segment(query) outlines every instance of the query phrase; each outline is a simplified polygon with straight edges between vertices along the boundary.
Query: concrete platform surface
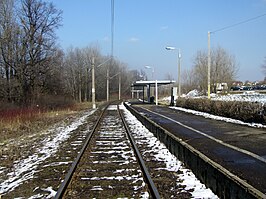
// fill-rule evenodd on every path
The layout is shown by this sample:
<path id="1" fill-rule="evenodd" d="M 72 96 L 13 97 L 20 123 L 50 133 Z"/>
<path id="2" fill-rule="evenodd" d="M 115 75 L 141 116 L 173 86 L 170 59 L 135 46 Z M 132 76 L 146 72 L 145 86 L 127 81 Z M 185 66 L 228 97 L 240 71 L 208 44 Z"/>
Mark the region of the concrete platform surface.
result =
<path id="1" fill-rule="evenodd" d="M 218 121 L 175 110 L 165 106 L 159 106 L 143 104 L 132 104 L 133 108 L 153 121 L 178 137 L 205 155 L 254 187 L 266 195 L 266 129 L 259 129 L 236 124 L 228 123 L 222 121 Z"/>

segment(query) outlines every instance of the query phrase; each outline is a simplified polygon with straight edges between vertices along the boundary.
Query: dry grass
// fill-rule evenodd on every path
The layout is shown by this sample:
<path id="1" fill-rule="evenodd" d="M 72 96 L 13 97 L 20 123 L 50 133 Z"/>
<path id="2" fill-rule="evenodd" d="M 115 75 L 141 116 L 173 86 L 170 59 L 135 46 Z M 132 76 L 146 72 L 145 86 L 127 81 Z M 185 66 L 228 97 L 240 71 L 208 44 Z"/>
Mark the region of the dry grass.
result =
<path id="1" fill-rule="evenodd" d="M 14 164 L 18 161 L 22 160 L 34 154 L 37 146 L 39 144 L 48 137 L 52 135 L 54 132 L 47 129 L 53 129 L 57 127 L 68 125 L 81 115 L 84 115 L 83 111 L 92 107 L 90 103 L 79 103 L 67 108 L 62 108 L 57 110 L 53 109 L 53 111 L 36 111 L 32 109 L 17 109 L 14 112 L 14 107 L 10 108 L 0 109 L 0 157 L 1 167 L 5 168 L 3 173 L 0 174 L 0 179 L 4 180 L 8 178 L 6 174 L 15 170 Z M 53 187 L 59 187 L 60 179 L 68 169 L 68 165 L 63 164 L 57 167 L 46 168 L 39 173 L 32 179 L 29 180 L 24 184 L 20 186 L 13 191 L 11 191 L 1 198 L 16 198 L 19 196 L 23 196 L 27 197 L 32 195 L 34 187 L 42 187 L 46 188 L 46 184 L 53 184 Z M 47 160 L 56 163 L 61 156 L 57 156 Z M 73 150 L 73 160 L 76 155 L 77 151 Z M 63 156 L 62 161 L 66 160 L 66 156 Z M 40 179 L 35 179 L 37 178 L 36 177 L 40 175 Z M 64 146 L 71 146 L 70 143 Z M 41 188 L 35 192 L 40 192 Z M 60 149 L 64 152 L 66 150 Z M 69 159 L 69 154 L 67 154 L 67 155 Z M 41 164 L 39 168 L 42 168 Z M 48 183 L 47 179 L 49 179 L 49 183 Z"/>
<path id="2" fill-rule="evenodd" d="M 37 131 L 41 131 L 56 123 L 57 122 L 62 120 L 69 116 L 77 114 L 81 111 L 92 107 L 91 103 L 85 102 L 87 103 L 80 103 L 70 107 L 58 110 L 49 111 L 45 110 L 41 110 L 37 108 L 20 109 L 0 111 L 0 143 L 4 143 L 10 139 L 17 138 L 24 135 L 28 135 Z"/>

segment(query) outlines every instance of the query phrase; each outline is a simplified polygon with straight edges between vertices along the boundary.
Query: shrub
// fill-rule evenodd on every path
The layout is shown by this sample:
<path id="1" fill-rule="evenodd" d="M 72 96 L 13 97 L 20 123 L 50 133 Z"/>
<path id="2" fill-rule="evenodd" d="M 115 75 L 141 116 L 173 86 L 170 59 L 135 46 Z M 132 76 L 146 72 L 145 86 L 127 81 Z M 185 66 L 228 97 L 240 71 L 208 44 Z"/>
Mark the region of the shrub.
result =
<path id="1" fill-rule="evenodd" d="M 181 98 L 176 101 L 177 106 L 198 111 L 205 112 L 212 114 L 231 118 L 240 120 L 246 122 L 266 123 L 266 105 L 262 105 L 261 103 L 251 102 L 229 101 L 214 101 L 206 99 L 198 98 L 194 99 L 190 98 Z"/>
<path id="2" fill-rule="evenodd" d="M 36 119 L 40 114 L 41 113 L 49 111 L 60 110 L 74 107 L 74 101 L 70 99 L 63 96 L 51 96 L 47 95 L 40 98 L 40 99 L 30 106 L 25 107 L 21 107 L 13 103 L 11 103 L 0 101 L 0 121 L 19 121 L 21 122 L 26 121 L 30 121 Z"/>
<path id="3" fill-rule="evenodd" d="M 15 107 L 17 108 L 12 108 L 8 109 L 0 110 L 0 121 L 7 121 L 18 120 L 22 122 L 24 121 L 28 121 L 33 119 L 39 115 L 41 111 L 41 110 L 36 107 L 37 108 L 28 107 L 30 108 L 21 108 Z"/>
<path id="4" fill-rule="evenodd" d="M 47 95 L 40 97 L 36 102 L 36 106 L 40 107 L 41 109 L 52 110 L 57 110 L 61 109 L 70 108 L 74 106 L 75 102 L 71 99 L 67 97 L 63 96 L 58 96 Z"/>

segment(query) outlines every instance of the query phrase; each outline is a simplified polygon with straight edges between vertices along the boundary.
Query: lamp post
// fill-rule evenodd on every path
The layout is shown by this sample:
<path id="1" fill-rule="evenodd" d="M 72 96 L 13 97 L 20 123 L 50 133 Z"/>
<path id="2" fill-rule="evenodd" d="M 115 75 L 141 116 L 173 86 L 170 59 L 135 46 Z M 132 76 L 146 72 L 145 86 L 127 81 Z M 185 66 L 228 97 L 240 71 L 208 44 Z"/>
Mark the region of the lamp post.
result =
<path id="1" fill-rule="evenodd" d="M 208 93 L 208 99 L 210 99 L 210 76 L 211 60 L 211 52 L 210 39 L 211 33 L 209 30 L 208 35 L 208 66 L 207 77 Z"/>
<path id="2" fill-rule="evenodd" d="M 121 72 L 119 72 L 108 79 L 110 79 L 110 80 L 117 76 L 119 76 L 119 90 L 118 92 L 119 94 L 118 98 L 120 101 L 121 97 Z"/>
<path id="3" fill-rule="evenodd" d="M 153 80 L 154 76 L 154 71 L 155 71 L 154 67 L 146 65 L 147 66 L 143 66 L 147 69 L 152 69 L 152 73 L 151 80 Z"/>
<path id="4" fill-rule="evenodd" d="M 93 109 L 96 109 L 95 98 L 95 70 L 94 61 L 94 57 L 92 57 L 91 64 L 92 79 L 92 99 Z"/>
<path id="5" fill-rule="evenodd" d="M 92 56 L 91 61 L 91 66 L 92 82 L 92 103 L 93 109 L 96 109 L 95 96 L 96 91 L 95 86 L 95 68 L 98 68 L 99 67 L 103 65 L 107 62 L 113 58 L 110 58 L 106 60 L 102 63 L 98 65 L 95 67 L 95 58 L 96 57 Z"/>
<path id="6" fill-rule="evenodd" d="M 155 102 L 157 106 L 158 104 L 158 87 L 157 80 L 155 80 Z M 152 66 L 145 65 L 147 66 L 143 66 L 147 69 L 152 69 L 152 76 L 151 80 L 153 80 L 154 76 L 155 68 Z"/>
<path id="7" fill-rule="evenodd" d="M 181 73 L 181 51 L 179 47 L 178 50 L 178 97 L 182 96 L 181 95 L 181 77 L 180 79 Z M 176 48 L 174 47 L 166 47 L 166 50 L 176 50 Z"/>
<path id="8" fill-rule="evenodd" d="M 119 100 L 121 100 L 121 73 L 119 73 Z"/>

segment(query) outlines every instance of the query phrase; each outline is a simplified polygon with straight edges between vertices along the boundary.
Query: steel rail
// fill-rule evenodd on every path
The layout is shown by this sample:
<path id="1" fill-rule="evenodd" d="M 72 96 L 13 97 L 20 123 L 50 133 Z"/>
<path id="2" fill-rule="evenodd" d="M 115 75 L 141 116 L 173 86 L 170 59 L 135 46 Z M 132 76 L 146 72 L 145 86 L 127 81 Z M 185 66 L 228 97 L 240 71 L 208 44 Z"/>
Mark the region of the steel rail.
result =
<path id="1" fill-rule="evenodd" d="M 96 130 L 99 125 L 101 120 L 102 120 L 103 115 L 109 105 L 108 103 L 104 108 L 101 113 L 92 130 L 86 139 L 84 144 L 80 152 L 75 160 L 72 164 L 71 167 L 68 172 L 63 182 L 59 188 L 54 198 L 55 199 L 61 199 L 63 196 L 68 186 L 75 171 L 87 147 L 90 141 L 92 136 Z"/>
<path id="2" fill-rule="evenodd" d="M 126 122 L 123 113 L 122 115 L 120 108 L 119 110 L 119 105 L 117 105 L 117 110 L 119 114 L 121 119 L 122 119 L 123 124 L 126 130 L 127 135 L 129 139 L 135 154 L 140 165 L 142 172 L 150 190 L 151 194 L 153 198 L 159 199 L 160 197 L 159 193 L 151 177 L 143 159 L 133 138 L 130 132 L 130 130 L 127 123 Z"/>
<path id="3" fill-rule="evenodd" d="M 204 154 L 193 147 L 185 141 L 181 139 L 172 133 L 168 131 L 144 115 L 139 113 L 135 108 L 131 106 L 126 103 L 124 103 L 125 107 L 139 120 L 147 127 L 148 126 L 153 126 L 150 128 L 158 129 L 162 130 L 163 133 L 164 131 L 165 136 L 167 136 L 177 142 L 192 154 L 199 158 L 208 164 L 223 175 L 228 179 L 231 180 L 238 185 L 239 185 L 240 189 L 243 189 L 245 193 L 246 193 L 250 194 L 248 198 L 265 198 L 265 193 L 263 193 L 259 190 L 251 185 L 245 180 L 241 179 L 241 178 L 224 167 L 218 163 L 214 161 Z M 202 179 L 204 183 L 207 183 L 206 179 Z M 151 111 L 147 109 L 147 111 L 151 112 L 153 111 Z M 218 194 L 219 197 L 225 196 L 223 195 L 219 196 Z M 207 181 L 210 182 L 211 180 Z M 225 194 L 224 191 L 223 194 Z"/>
<path id="4" fill-rule="evenodd" d="M 144 178 L 144 179 L 148 186 L 153 199 L 154 198 L 159 199 L 160 197 L 159 193 L 155 185 L 156 184 L 154 184 L 142 157 L 130 132 L 129 128 L 125 120 L 124 116 L 119 108 L 119 105 L 117 105 L 117 110 L 124 126 L 126 131 L 127 136 L 130 142 L 135 155 L 142 171 Z M 103 115 L 107 109 L 110 104 L 110 102 L 104 109 L 101 113 L 94 126 L 92 130 L 86 139 L 84 144 L 80 152 L 75 160 L 72 164 L 63 182 L 59 188 L 54 198 L 59 199 L 63 198 L 64 195 L 67 189 L 73 175 L 88 145 L 94 133 L 98 127 L 102 119 Z"/>

